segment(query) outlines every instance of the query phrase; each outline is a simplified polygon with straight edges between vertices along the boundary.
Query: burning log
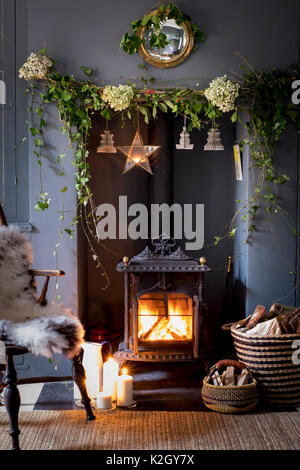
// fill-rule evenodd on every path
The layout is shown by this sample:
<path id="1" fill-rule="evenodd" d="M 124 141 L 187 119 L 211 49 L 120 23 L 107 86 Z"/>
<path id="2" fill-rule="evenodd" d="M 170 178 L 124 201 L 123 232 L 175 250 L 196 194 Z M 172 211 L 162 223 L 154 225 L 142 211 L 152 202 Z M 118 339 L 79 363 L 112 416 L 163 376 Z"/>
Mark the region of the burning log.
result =
<path id="1" fill-rule="evenodd" d="M 178 334 L 173 331 L 168 327 L 166 328 L 168 329 L 166 329 L 168 333 L 172 336 L 174 340 L 179 340 L 186 339 L 186 336 Z"/>
<path id="2" fill-rule="evenodd" d="M 141 334 L 140 337 L 141 340 L 145 340 L 149 339 L 152 333 L 156 333 L 158 337 L 157 339 L 162 339 L 158 336 L 160 336 L 162 331 L 169 335 L 172 339 L 176 340 L 180 340 L 187 339 L 186 335 L 182 334 L 177 330 L 177 331 L 172 330 L 172 325 L 170 325 L 170 319 L 164 316 L 163 317 L 159 317 L 149 330 L 144 333 Z"/>
<path id="3" fill-rule="evenodd" d="M 161 322 L 161 318 L 159 317 L 157 320 L 149 330 L 140 336 L 140 339 L 146 340 L 156 328 L 159 324 Z"/>

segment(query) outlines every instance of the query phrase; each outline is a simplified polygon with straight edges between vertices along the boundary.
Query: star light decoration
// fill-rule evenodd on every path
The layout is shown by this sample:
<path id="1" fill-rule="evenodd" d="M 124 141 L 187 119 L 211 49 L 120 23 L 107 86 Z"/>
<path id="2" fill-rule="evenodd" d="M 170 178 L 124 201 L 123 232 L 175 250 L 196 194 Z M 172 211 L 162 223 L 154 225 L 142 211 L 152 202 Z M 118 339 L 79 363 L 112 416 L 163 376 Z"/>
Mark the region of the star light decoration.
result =
<path id="1" fill-rule="evenodd" d="M 127 157 L 123 173 L 124 174 L 126 173 L 137 165 L 145 170 L 151 174 L 153 174 L 149 161 L 149 156 L 153 154 L 157 150 L 162 146 L 144 145 L 142 138 L 138 129 L 130 146 L 118 146 L 117 148 Z"/>

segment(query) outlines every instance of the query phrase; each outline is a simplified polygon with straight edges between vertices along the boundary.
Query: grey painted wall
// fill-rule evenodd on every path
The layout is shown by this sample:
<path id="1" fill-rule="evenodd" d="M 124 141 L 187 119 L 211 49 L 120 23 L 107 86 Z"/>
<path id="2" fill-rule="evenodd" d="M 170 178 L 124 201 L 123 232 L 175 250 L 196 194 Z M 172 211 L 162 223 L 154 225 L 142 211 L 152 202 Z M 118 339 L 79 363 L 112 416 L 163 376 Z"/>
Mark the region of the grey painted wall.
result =
<path id="1" fill-rule="evenodd" d="M 198 24 L 207 34 L 207 41 L 180 66 L 167 71 L 149 67 L 149 72 L 164 83 L 194 84 L 198 80 L 204 86 L 215 76 L 240 70 L 241 61 L 234 53 L 238 51 L 256 66 L 264 68 L 283 67 L 293 62 L 298 62 L 299 0 L 284 2 L 277 0 L 252 1 L 240 0 L 203 0 L 199 2 L 188 0 L 177 2 Z M 17 25 L 19 29 L 26 28 L 27 38 L 16 45 L 19 59 L 43 46 L 45 40 L 50 55 L 56 58 L 58 66 L 63 73 L 74 73 L 80 78 L 80 65 L 96 67 L 98 83 L 119 82 L 121 77 L 139 76 L 139 55 L 127 56 L 119 48 L 120 38 L 132 20 L 141 16 L 153 4 L 152 0 L 109 1 L 82 0 L 17 0 L 17 9 L 28 7 L 26 12 L 22 12 L 22 24 Z M 202 152 L 207 133 L 192 133 L 195 150 L 191 152 L 174 152 L 174 200 L 180 202 L 205 203 L 205 243 L 208 244 L 215 235 L 223 232 L 232 212 L 237 193 L 245 194 L 247 183 L 235 183 L 234 176 L 232 146 L 234 139 L 234 130 L 227 120 L 223 118 L 221 126 L 226 152 Z M 287 273 L 295 266 L 296 242 L 280 222 L 278 226 L 281 242 L 281 252 L 264 226 L 253 243 L 236 262 L 236 280 L 247 284 L 246 301 L 246 313 L 250 313 L 257 302 L 270 304 L 274 298 L 285 295 L 297 280 Z M 47 161 L 43 168 L 45 187 L 49 191 L 52 201 L 51 209 L 43 215 L 36 215 L 33 208 L 39 185 L 38 168 L 30 150 L 30 220 L 35 228 L 32 239 L 37 267 L 55 267 L 55 260 L 52 254 L 58 235 L 57 211 L 60 207 L 62 182 L 58 182 L 56 156 L 66 143 L 60 132 L 56 109 L 51 107 L 49 114 L 51 123 L 47 131 Z M 77 239 L 65 240 L 59 251 L 59 266 L 67 272 L 66 278 L 60 282 L 63 303 L 77 311 L 77 282 L 81 287 L 85 281 L 89 308 L 89 323 L 99 321 L 116 325 L 122 321 L 121 278 L 112 284 L 109 290 L 102 293 L 93 268 L 89 264 L 77 275 Z M 95 183 L 99 185 L 99 202 L 113 200 L 119 194 L 129 194 L 131 199 L 143 202 L 145 175 L 135 170 L 125 177 L 121 176 L 121 157 L 96 159 L 92 151 Z M 220 269 L 211 275 L 208 292 L 211 308 L 210 312 L 212 329 L 219 319 L 223 291 L 224 273 L 223 267 L 227 257 L 233 252 L 232 244 L 227 242 L 219 247 L 206 247 L 203 251 L 212 266 Z M 292 183 L 281 192 L 289 207 L 291 216 L 297 223 L 297 183 L 298 155 L 296 134 L 291 130 L 278 150 L 280 164 L 292 178 Z M 66 207 L 71 210 L 75 207 L 75 194 L 72 188 L 72 166 L 66 166 L 66 177 L 70 189 L 67 194 Z M 118 246 L 121 255 L 132 255 L 141 245 L 128 242 Z M 103 258 L 110 272 L 114 273 L 116 258 L 104 254 Z M 116 140 L 129 142 L 132 133 L 125 134 L 115 128 Z M 174 141 L 178 139 L 182 123 L 178 120 L 175 124 Z M 80 300 L 80 314 L 85 309 L 85 302 Z M 295 294 L 286 299 L 292 304 L 295 300 Z M 99 120 L 97 131 L 102 127 Z"/>

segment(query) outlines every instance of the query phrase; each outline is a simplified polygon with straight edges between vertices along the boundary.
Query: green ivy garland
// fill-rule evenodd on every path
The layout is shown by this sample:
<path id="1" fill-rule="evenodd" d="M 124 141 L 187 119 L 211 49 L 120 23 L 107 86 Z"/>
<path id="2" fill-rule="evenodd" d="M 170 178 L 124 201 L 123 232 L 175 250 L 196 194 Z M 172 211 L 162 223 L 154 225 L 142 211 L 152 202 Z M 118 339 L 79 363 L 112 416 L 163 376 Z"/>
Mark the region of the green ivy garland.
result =
<path id="1" fill-rule="evenodd" d="M 160 49 L 164 48 L 168 44 L 167 37 L 160 29 L 161 22 L 165 21 L 167 19 L 174 19 L 176 23 L 179 27 L 184 21 L 190 21 L 190 18 L 186 15 L 172 2 L 166 6 L 163 1 L 155 14 L 150 14 L 154 7 L 141 18 L 131 23 L 131 31 L 124 34 L 121 41 L 120 46 L 126 54 L 136 54 L 141 46 L 142 40 L 138 33 L 140 28 L 143 27 L 149 28 L 153 26 L 154 27 L 154 31 L 151 37 L 150 42 L 151 47 L 156 47 Z M 196 23 L 191 22 L 192 30 L 195 44 L 205 41 L 205 35 L 198 27 Z M 194 51 L 197 47 L 197 46 L 194 47 Z"/>
<path id="2" fill-rule="evenodd" d="M 62 133 L 68 137 L 68 146 L 72 152 L 72 162 L 74 166 L 75 187 L 77 195 L 77 211 L 70 226 L 65 227 L 64 209 L 60 215 L 61 224 L 59 245 L 64 232 L 73 237 L 75 226 L 80 220 L 87 239 L 91 253 L 97 267 L 101 268 L 108 285 L 108 278 L 95 247 L 100 242 L 96 234 L 96 227 L 98 222 L 90 184 L 91 176 L 88 158 L 88 137 L 92 127 L 91 116 L 95 113 L 108 120 L 117 114 L 103 98 L 103 88 L 91 82 L 92 70 L 86 67 L 80 67 L 89 78 L 84 81 L 77 81 L 73 75 L 62 75 L 56 70 L 54 64 L 40 80 L 33 80 L 25 92 L 31 97 L 28 109 L 30 116 L 27 123 L 36 147 L 34 153 L 39 165 L 41 182 L 40 191 L 36 204 L 36 211 L 43 211 L 48 208 L 51 201 L 51 195 L 44 191 L 42 180 L 42 161 L 44 142 L 43 133 L 46 126 L 45 106 L 53 102 L 58 107 Z M 239 223 L 248 221 L 249 234 L 256 230 L 255 219 L 260 209 L 265 209 L 268 215 L 272 213 L 282 215 L 286 220 L 286 212 L 279 206 L 277 194 L 277 185 L 286 183 L 289 177 L 280 173 L 274 168 L 273 157 L 277 143 L 288 122 L 292 122 L 300 131 L 300 107 L 291 103 L 291 84 L 299 75 L 299 69 L 295 66 L 282 71 L 274 69 L 270 72 L 263 72 L 253 68 L 245 61 L 244 74 L 239 76 L 241 92 L 231 116 L 233 122 L 239 119 L 239 113 L 244 112 L 248 118 L 246 125 L 247 134 L 239 144 L 249 146 L 251 155 L 251 171 L 255 172 L 254 179 L 253 192 L 235 213 L 229 226 L 229 231 L 223 236 L 215 237 L 215 244 L 225 237 L 234 237 Z M 160 88 L 152 89 L 145 85 L 144 89 L 139 89 L 136 84 L 127 82 L 132 89 L 132 99 L 126 108 L 119 111 L 124 124 L 128 118 L 136 126 L 137 113 L 142 114 L 146 123 L 157 117 L 158 110 L 171 113 L 175 116 L 186 116 L 188 120 L 188 130 L 195 128 L 199 130 L 210 122 L 215 126 L 215 120 L 223 115 L 222 111 L 207 100 L 203 90 L 187 88 Z M 65 148 L 57 158 L 57 162 L 61 167 L 60 175 L 64 176 L 64 159 L 66 155 Z M 68 187 L 63 183 L 61 190 L 63 200 Z M 46 49 L 42 49 L 40 55 L 47 55 Z M 35 116 L 38 120 L 37 124 L 33 124 Z"/>

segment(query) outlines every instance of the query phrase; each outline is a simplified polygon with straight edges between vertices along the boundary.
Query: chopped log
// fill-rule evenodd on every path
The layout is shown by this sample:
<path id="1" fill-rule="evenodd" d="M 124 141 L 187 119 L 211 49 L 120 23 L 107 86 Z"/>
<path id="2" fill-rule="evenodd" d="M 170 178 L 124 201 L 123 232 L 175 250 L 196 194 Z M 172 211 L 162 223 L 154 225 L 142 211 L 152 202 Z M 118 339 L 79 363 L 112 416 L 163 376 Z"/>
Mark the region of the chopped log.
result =
<path id="1" fill-rule="evenodd" d="M 248 372 L 245 368 L 237 378 L 237 386 L 245 385 L 249 383 L 249 379 Z"/>
<path id="2" fill-rule="evenodd" d="M 235 368 L 231 366 L 228 366 L 226 369 L 225 380 L 224 385 L 227 386 L 235 386 Z"/>
<path id="3" fill-rule="evenodd" d="M 216 370 L 212 376 L 213 385 L 218 386 L 222 386 L 223 384 L 220 376 L 217 370 Z"/>

